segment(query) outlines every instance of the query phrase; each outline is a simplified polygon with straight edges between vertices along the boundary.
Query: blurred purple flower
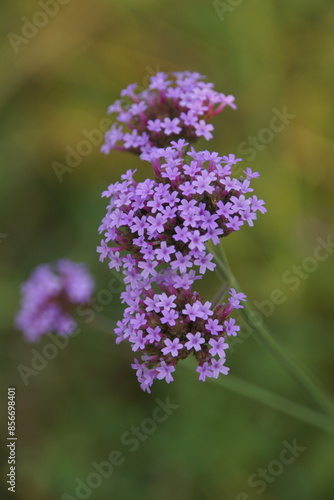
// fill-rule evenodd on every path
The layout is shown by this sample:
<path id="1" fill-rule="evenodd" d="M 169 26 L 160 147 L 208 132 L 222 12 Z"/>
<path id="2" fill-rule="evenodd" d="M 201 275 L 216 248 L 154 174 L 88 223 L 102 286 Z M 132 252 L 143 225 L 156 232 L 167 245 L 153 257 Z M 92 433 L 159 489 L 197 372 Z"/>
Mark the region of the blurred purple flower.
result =
<path id="1" fill-rule="evenodd" d="M 55 332 L 61 335 L 68 335 L 74 331 L 76 324 L 71 315 L 72 311 L 77 305 L 89 303 L 94 287 L 94 282 L 90 274 L 84 265 L 63 259 L 52 265 L 48 264 L 40 265 L 34 270 L 29 278 L 21 287 L 21 308 L 16 317 L 16 325 L 24 334 L 29 341 L 34 341 L 44 334 Z"/>

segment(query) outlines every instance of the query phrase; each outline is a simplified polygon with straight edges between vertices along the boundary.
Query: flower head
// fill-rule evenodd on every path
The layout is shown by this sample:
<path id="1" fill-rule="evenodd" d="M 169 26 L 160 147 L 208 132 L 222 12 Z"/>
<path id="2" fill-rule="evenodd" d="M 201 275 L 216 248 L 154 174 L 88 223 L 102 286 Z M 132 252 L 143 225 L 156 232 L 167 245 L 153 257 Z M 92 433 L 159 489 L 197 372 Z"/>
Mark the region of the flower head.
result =
<path id="1" fill-rule="evenodd" d="M 105 136 L 105 143 L 100 150 L 107 155 L 111 149 L 125 150 L 139 155 L 155 147 L 166 147 L 174 140 L 183 138 L 191 144 L 203 136 L 207 140 L 212 138 L 213 125 L 207 122 L 215 115 L 220 112 L 227 106 L 235 109 L 234 99 L 232 95 L 227 96 L 214 90 L 212 83 L 206 83 L 202 75 L 186 71 L 167 74 L 160 72 L 150 78 L 148 89 L 139 92 L 136 84 L 131 84 L 121 92 L 122 99 L 117 101 L 107 109 L 109 113 L 117 113 L 115 122 Z"/>
<path id="2" fill-rule="evenodd" d="M 29 341 L 36 341 L 41 335 L 53 332 L 63 335 L 67 335 L 73 332 L 76 326 L 71 313 L 78 304 L 85 304 L 89 302 L 94 288 L 94 281 L 84 265 L 63 259 L 52 265 L 47 264 L 38 266 L 21 288 L 22 297 L 20 310 L 16 317 L 16 325 L 24 334 Z"/>
<path id="3" fill-rule="evenodd" d="M 228 336 L 236 336 L 240 328 L 230 315 L 233 310 L 241 308 L 246 295 L 231 289 L 228 301 L 213 308 L 211 303 L 203 299 L 191 286 L 208 271 L 213 271 L 216 265 L 207 247 L 210 242 L 217 245 L 221 239 L 238 230 L 246 223 L 253 227 L 258 212 L 265 213 L 264 202 L 252 194 L 251 180 L 260 175 L 249 168 L 244 170 L 245 178 L 232 177 L 233 166 L 242 161 L 233 154 L 220 157 L 217 152 L 196 151 L 190 146 L 199 138 L 212 139 L 213 126 L 209 120 L 226 107 L 236 108 L 233 96 L 217 93 L 211 83 L 205 83 L 199 73 L 179 72 L 168 75 L 159 72 L 151 78 L 148 90 L 139 93 L 135 84 L 127 87 L 120 95 L 124 98 L 110 107 L 108 111 L 117 113 L 116 121 L 107 134 L 102 150 L 106 154 L 113 148 L 133 152 L 152 165 L 154 178 L 137 183 L 131 170 L 122 176 L 122 181 L 111 185 L 101 195 L 111 199 L 99 229 L 103 236 L 99 248 L 100 260 L 109 259 L 109 267 L 123 272 L 126 288 L 121 294 L 121 300 L 126 305 L 123 318 L 115 329 L 117 343 L 126 340 L 141 357 L 132 364 L 142 389 L 149 392 L 155 379 L 172 382 L 176 364 L 190 355 L 195 356 L 200 380 L 229 373 L 225 363 Z"/>
<path id="4" fill-rule="evenodd" d="M 160 293 L 156 293 L 152 288 L 147 288 L 134 296 L 129 288 L 122 295 L 123 301 L 132 306 L 125 309 L 123 320 L 119 322 L 115 331 L 117 338 L 116 342 L 126 340 L 130 342 L 133 351 L 141 355 L 140 360 L 136 359 L 133 365 L 142 389 L 149 392 L 155 379 L 165 379 L 169 384 L 173 379 L 172 374 L 175 370 L 176 363 L 190 356 L 194 356 L 198 364 L 199 379 L 204 381 L 207 376 L 217 378 L 220 373 L 227 373 L 229 369 L 225 366 L 226 352 L 228 348 L 227 337 L 232 334 L 232 326 L 236 327 L 234 319 L 229 317 L 232 311 L 241 305 L 235 302 L 236 292 L 231 288 L 229 302 L 216 306 L 213 310 L 211 302 L 204 302 L 199 294 L 190 290 L 181 290 L 171 286 L 159 285 Z M 245 300 L 244 294 L 239 294 L 239 300 Z M 167 320 L 171 317 L 172 321 Z"/>
<path id="5" fill-rule="evenodd" d="M 145 155 L 146 160 L 151 161 L 155 174 L 155 179 L 137 183 L 133 176 L 134 172 L 127 172 L 123 181 L 111 185 L 103 194 L 111 199 L 100 229 L 104 236 L 98 250 L 101 259 L 109 258 L 109 267 L 123 270 L 125 282 L 133 287 L 145 287 L 158 279 L 166 284 L 171 284 L 176 288 L 190 287 L 197 278 L 214 269 L 213 255 L 207 250 L 206 245 L 209 241 L 216 245 L 220 239 L 238 230 L 246 223 L 252 226 L 258 211 L 265 212 L 264 202 L 256 197 L 247 195 L 254 190 L 241 179 L 231 178 L 232 168 L 223 159 L 207 151 L 196 152 L 192 150 L 188 153 L 189 162 L 181 158 L 187 144 L 179 141 L 168 148 L 156 150 Z M 175 176 L 163 175 L 172 164 L 175 169 Z M 173 321 L 171 313 L 166 317 L 166 321 Z M 115 246 L 107 244 L 111 238 Z M 130 253 L 132 265 L 128 266 Z M 184 186 L 190 186 L 191 190 L 185 190 Z"/>

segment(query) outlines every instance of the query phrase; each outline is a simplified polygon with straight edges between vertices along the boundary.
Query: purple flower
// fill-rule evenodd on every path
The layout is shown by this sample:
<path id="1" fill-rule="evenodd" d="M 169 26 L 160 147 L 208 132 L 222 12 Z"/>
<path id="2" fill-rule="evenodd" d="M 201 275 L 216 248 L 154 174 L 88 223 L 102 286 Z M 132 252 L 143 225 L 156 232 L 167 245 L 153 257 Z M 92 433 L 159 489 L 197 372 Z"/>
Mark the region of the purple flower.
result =
<path id="1" fill-rule="evenodd" d="M 192 250 L 204 251 L 205 250 L 204 239 L 199 230 L 196 230 L 191 233 L 190 234 L 189 248 Z"/>
<path id="2" fill-rule="evenodd" d="M 153 298 L 147 297 L 145 298 L 144 303 L 146 306 L 146 311 L 149 312 L 154 311 L 157 313 L 161 312 L 160 311 L 160 299 L 159 295 L 155 294 Z"/>
<path id="3" fill-rule="evenodd" d="M 192 267 L 192 260 L 190 255 L 185 255 L 181 252 L 177 252 L 175 256 L 175 260 L 171 262 L 171 265 L 172 269 L 178 269 L 182 274 L 186 273 L 188 267 Z"/>
<path id="4" fill-rule="evenodd" d="M 170 339 L 166 339 L 164 342 L 166 347 L 163 348 L 162 351 L 163 354 L 166 355 L 170 353 L 173 357 L 177 357 L 178 355 L 178 351 L 183 348 L 183 346 L 178 338 L 175 338 L 172 342 Z"/>
<path id="5" fill-rule="evenodd" d="M 161 338 L 161 328 L 157 326 L 158 327 L 153 328 L 149 327 L 147 329 L 147 333 L 146 340 L 151 343 L 159 342 Z"/>
<path id="6" fill-rule="evenodd" d="M 205 326 L 207 331 L 208 330 L 211 334 L 212 335 L 219 335 L 220 331 L 221 333 L 223 329 L 223 327 L 220 323 L 219 325 L 219 321 L 216 319 L 209 318 Z"/>
<path id="7" fill-rule="evenodd" d="M 21 286 L 21 308 L 16 317 L 16 325 L 24 334 L 28 340 L 34 341 L 44 334 L 55 332 L 61 335 L 68 335 L 74 331 L 76 324 L 72 317 L 72 312 L 78 305 L 88 303 L 91 299 L 94 287 L 94 282 L 90 274 L 84 265 L 63 259 L 53 265 L 47 264 L 38 266 L 32 273 L 28 280 Z"/>
<path id="8" fill-rule="evenodd" d="M 100 254 L 100 258 L 99 259 L 102 263 L 109 254 L 110 249 L 109 248 L 106 241 L 104 240 L 101 241 L 101 246 L 98 246 L 96 249 L 99 254 Z"/>
<path id="9" fill-rule="evenodd" d="M 98 249 L 101 259 L 109 259 L 111 268 L 123 270 L 126 284 L 141 283 L 141 286 L 161 278 L 166 269 L 170 268 L 174 272 L 170 282 L 181 288 L 186 280 L 191 284 L 188 277 L 184 280 L 180 277 L 198 268 L 201 275 L 215 267 L 211 255 L 206 248 L 206 243 L 211 240 L 216 245 L 220 239 L 239 229 L 246 222 L 251 226 L 256 218 L 257 211 L 265 211 L 262 200 L 255 197 L 248 198 L 249 184 L 245 185 L 245 181 L 234 179 L 224 173 L 221 156 L 205 151 L 195 152 L 192 148 L 187 156 L 191 158 L 189 166 L 183 158 L 187 145 L 185 141 L 180 140 L 166 149 L 157 149 L 146 154 L 147 159 L 151 161 L 155 174 L 155 179 L 137 183 L 133 177 L 134 172 L 128 170 L 122 181 L 110 186 L 103 194 L 111 200 L 99 230 L 105 234 Z M 131 269 L 126 269 L 129 251 L 134 259 Z M 173 169 L 173 173 L 164 178 L 167 166 Z M 226 159 L 232 163 L 237 161 L 234 157 Z M 112 238 L 115 246 L 108 246 Z"/>
<path id="10" fill-rule="evenodd" d="M 129 84 L 126 88 L 121 91 L 121 96 L 124 97 L 124 96 L 133 97 L 134 95 L 134 91 L 137 87 L 137 83 L 132 83 L 134 84 Z"/>
<path id="11" fill-rule="evenodd" d="M 238 331 L 240 330 L 240 326 L 235 324 L 235 320 L 234 318 L 230 318 L 230 319 L 226 321 L 224 326 L 227 334 L 228 335 L 236 336 Z"/>
<path id="12" fill-rule="evenodd" d="M 167 80 L 167 75 L 162 72 L 158 72 L 156 75 L 152 76 L 150 80 L 150 84 L 149 88 L 152 89 L 156 89 L 162 91 L 166 90 L 171 82 Z"/>
<path id="13" fill-rule="evenodd" d="M 229 371 L 229 368 L 225 366 L 225 359 L 223 358 L 219 358 L 221 359 L 213 359 L 211 363 L 211 367 L 212 373 L 211 377 L 216 378 L 218 378 L 219 374 L 222 374 L 227 375 Z"/>
<path id="14" fill-rule="evenodd" d="M 168 309 L 164 308 L 162 313 L 163 315 L 161 319 L 161 323 L 163 324 L 167 324 L 166 323 L 171 326 L 175 326 L 176 322 L 176 319 L 178 319 L 178 315 L 177 312 L 172 309 Z"/>
<path id="15" fill-rule="evenodd" d="M 264 207 L 264 203 L 266 203 L 262 200 L 259 200 L 255 195 L 250 198 L 251 205 L 251 209 L 254 211 L 261 211 L 259 212 L 264 213 L 268 210 Z"/>
<path id="16" fill-rule="evenodd" d="M 196 142 L 200 136 L 208 140 L 212 138 L 213 124 L 206 123 L 214 116 L 228 106 L 235 110 L 234 97 L 216 92 L 213 88 L 213 84 L 204 83 L 202 75 L 186 71 L 168 74 L 160 72 L 150 78 L 149 89 L 139 92 L 137 84 L 131 84 L 121 92 L 122 99 L 118 100 L 108 108 L 108 113 L 116 113 L 116 121 L 105 135 L 105 143 L 100 150 L 107 155 L 111 149 L 116 149 L 144 155 L 153 148 L 165 147 L 180 139 L 186 139 L 189 143 Z"/>
<path id="17" fill-rule="evenodd" d="M 168 296 L 166 293 L 162 293 L 159 297 L 160 298 L 159 305 L 161 309 L 164 308 L 169 311 L 171 309 L 176 307 L 175 301 L 176 297 L 177 296 L 173 294 Z"/>
<path id="18" fill-rule="evenodd" d="M 107 134 L 103 151 L 108 152 L 113 148 L 133 152 L 152 165 L 154 177 L 138 183 L 130 170 L 101 195 L 110 199 L 106 214 L 99 229 L 103 236 L 98 252 L 101 260 L 109 259 L 109 267 L 122 271 L 126 286 L 120 298 L 125 305 L 124 317 L 115 330 L 116 342 L 126 340 L 141 357 L 133 363 L 141 389 L 149 392 L 155 379 L 165 379 L 169 384 L 178 361 L 190 355 L 195 357 L 200 380 L 229 373 L 225 363 L 226 339 L 237 334 L 240 328 L 230 316 L 233 310 L 241 308 L 246 296 L 231 289 L 228 301 L 213 308 L 211 302 L 204 300 L 191 288 L 206 272 L 215 268 L 212 255 L 207 249 L 207 243 L 219 244 L 220 239 L 238 230 L 246 223 L 251 227 L 258 214 L 266 211 L 263 201 L 252 195 L 251 181 L 259 175 L 248 168 L 244 170 L 246 179 L 232 177 L 233 168 L 241 159 L 232 154 L 224 156 L 208 151 L 195 151 L 191 145 L 199 137 L 211 138 L 213 127 L 208 121 L 228 105 L 235 110 L 234 97 L 218 93 L 196 73 L 180 72 L 168 76 L 161 72 L 151 78 L 149 89 L 139 93 L 135 86 L 129 86 L 122 94 L 133 102 L 118 101 L 110 110 L 117 113 L 117 122 Z"/>
<path id="19" fill-rule="evenodd" d="M 181 122 L 180 121 L 178 118 L 175 118 L 171 120 L 170 118 L 166 117 L 163 122 L 162 125 L 166 135 L 179 134 L 182 128 L 177 125 Z"/>
<path id="20" fill-rule="evenodd" d="M 225 163 L 231 166 L 237 163 L 238 162 L 242 161 L 241 159 L 237 158 L 236 158 L 234 154 L 230 154 L 230 155 L 222 157 L 223 163 Z"/>
<path id="21" fill-rule="evenodd" d="M 160 247 L 155 250 L 156 256 L 156 257 L 159 261 L 170 262 L 171 258 L 171 255 L 175 253 L 175 249 L 174 245 L 172 245 L 168 246 L 166 242 L 167 241 L 162 241 Z"/>
<path id="22" fill-rule="evenodd" d="M 227 342 L 226 344 L 223 337 L 221 337 L 217 340 L 215 339 L 211 339 L 210 338 L 209 343 L 212 347 L 209 351 L 212 356 L 214 356 L 218 355 L 220 358 L 225 357 L 225 349 L 229 348 Z"/>
<path id="23" fill-rule="evenodd" d="M 143 356 L 140 368 L 136 368 L 138 379 L 143 389 L 149 391 L 154 380 L 159 377 L 164 378 L 166 366 L 175 366 L 178 360 L 192 354 L 198 360 L 200 379 L 227 372 L 225 366 L 216 363 L 215 356 L 225 357 L 226 338 L 237 334 L 239 327 L 229 315 L 235 309 L 240 308 L 245 296 L 231 289 L 228 304 L 212 308 L 212 303 L 203 301 L 191 288 L 199 277 L 215 267 L 212 254 L 206 250 L 206 242 L 211 241 L 215 244 L 248 221 L 252 221 L 263 207 L 261 200 L 247 195 L 250 190 L 250 183 L 231 177 L 231 166 L 222 165 L 225 160 L 235 164 L 237 159 L 229 157 L 224 160 L 214 152 L 189 150 L 190 165 L 183 158 L 188 143 L 174 140 L 174 145 L 146 153 L 146 159 L 151 162 L 155 173 L 155 179 L 137 183 L 130 170 L 121 181 L 109 187 L 103 194 L 110 202 L 100 228 L 104 238 L 98 251 L 110 261 L 110 266 L 123 271 L 126 288 L 120 297 L 127 306 L 124 312 L 124 325 L 115 330 L 118 342 L 126 340 Z M 107 245 L 113 233 L 114 248 Z M 169 176 L 163 177 L 168 168 L 172 169 Z"/>
<path id="24" fill-rule="evenodd" d="M 233 212 L 231 213 L 236 213 L 238 212 L 247 210 L 251 202 L 248 198 L 247 200 L 244 195 L 240 195 L 239 197 L 235 196 L 231 196 L 230 201 L 231 203 L 232 201 L 232 206 Z"/>
<path id="25" fill-rule="evenodd" d="M 213 181 L 215 181 L 217 177 L 216 176 L 213 172 L 208 172 L 207 170 L 203 169 L 200 174 L 197 175 L 193 183 L 196 188 L 196 193 L 201 195 L 205 192 L 211 194 L 213 193 L 214 189 Z"/>
<path id="26" fill-rule="evenodd" d="M 168 384 L 174 380 L 172 375 L 170 374 L 175 371 L 175 367 L 172 365 L 167 365 L 165 361 L 162 361 L 160 366 L 156 367 L 157 374 L 156 378 L 160 380 L 164 378 Z"/>
<path id="27" fill-rule="evenodd" d="M 153 120 L 148 120 L 147 125 L 147 127 L 150 132 L 154 132 L 159 133 L 163 128 L 163 123 L 161 120 L 157 119 Z"/>
<path id="28" fill-rule="evenodd" d="M 207 254 L 203 252 L 203 253 L 199 255 L 197 259 L 193 262 L 200 267 L 200 273 L 204 275 L 207 269 L 208 270 L 212 271 L 216 268 L 216 264 L 210 261 L 214 258 L 212 254 Z"/>
<path id="29" fill-rule="evenodd" d="M 199 137 L 204 136 L 206 140 L 210 140 L 213 136 L 211 132 L 214 128 L 212 124 L 208 124 L 204 121 L 206 120 L 200 120 L 199 122 L 195 124 L 195 134 Z"/>
<path id="30" fill-rule="evenodd" d="M 172 285 L 168 286 L 155 283 L 161 288 L 161 293 L 156 293 L 149 286 L 144 289 L 136 290 L 128 287 L 121 295 L 123 299 L 130 306 L 124 310 L 124 319 L 118 323 L 115 332 L 117 338 L 116 342 L 129 341 L 132 349 L 141 355 L 141 363 L 137 359 L 133 366 L 136 371 L 138 379 L 142 389 L 149 392 L 155 379 L 165 379 L 171 381 L 170 375 L 173 371 L 178 361 L 192 355 L 197 361 L 201 381 L 210 376 L 218 376 L 220 369 L 222 373 L 227 373 L 226 368 L 223 363 L 217 364 L 215 355 L 225 361 L 225 352 L 228 346 L 226 338 L 237 329 L 234 318 L 228 317 L 233 309 L 230 304 L 221 304 L 213 309 L 211 303 L 202 299 L 199 294 L 188 289 L 177 289 Z M 235 290 L 232 297 L 236 297 Z"/>
<path id="31" fill-rule="evenodd" d="M 198 117 L 193 110 L 190 110 L 186 112 L 181 112 L 181 114 L 180 116 L 183 121 L 185 126 L 188 127 L 194 127 L 194 129 L 198 121 Z"/>
<path id="32" fill-rule="evenodd" d="M 154 261 L 150 260 L 144 260 L 146 261 L 141 261 L 138 263 L 138 267 L 142 269 L 141 275 L 144 277 L 147 277 L 151 275 L 154 276 L 157 274 L 155 268 L 156 264 Z"/>
<path id="33" fill-rule="evenodd" d="M 245 301 L 246 300 L 246 296 L 245 294 L 240 292 L 238 294 L 235 289 L 232 288 L 230 291 L 231 298 L 230 296 L 229 301 L 230 305 L 235 309 L 238 309 L 243 307 L 240 303 L 241 301 Z"/>
<path id="34" fill-rule="evenodd" d="M 237 216 L 233 216 L 235 217 L 230 217 L 227 223 L 226 222 L 226 227 L 234 231 L 238 231 L 243 224 L 243 221 Z"/>
<path id="35" fill-rule="evenodd" d="M 253 178 L 257 178 L 261 175 L 257 172 L 253 172 L 252 169 L 248 168 L 247 167 L 244 171 L 245 174 L 247 179 L 249 180 Z"/>
<path id="36" fill-rule="evenodd" d="M 205 320 L 207 320 L 209 316 L 211 316 L 213 313 L 211 309 L 212 304 L 208 301 L 207 301 L 204 303 L 200 302 L 202 301 L 197 301 L 198 306 L 198 312 L 201 318 Z"/>
<path id="37" fill-rule="evenodd" d="M 212 377 L 212 371 L 211 366 L 208 362 L 204 362 L 203 364 L 198 366 L 196 370 L 199 374 L 199 380 L 204 381 L 206 380 L 206 377 Z"/>
<path id="38" fill-rule="evenodd" d="M 201 344 L 205 343 L 205 339 L 202 337 L 200 331 L 195 334 L 189 333 L 185 336 L 188 340 L 189 341 L 185 343 L 185 347 L 189 350 L 193 349 L 197 352 L 201 350 Z"/>
<path id="39" fill-rule="evenodd" d="M 130 336 L 130 340 L 132 343 L 132 349 L 133 351 L 137 351 L 139 349 L 144 349 L 145 347 L 145 340 L 143 336 L 143 332 L 139 331 L 139 332 Z"/>
<path id="40" fill-rule="evenodd" d="M 186 226 L 180 227 L 181 226 L 176 226 L 175 229 L 174 241 L 183 241 L 181 242 L 186 243 L 189 241 L 189 237 L 190 233 L 187 227 Z"/>

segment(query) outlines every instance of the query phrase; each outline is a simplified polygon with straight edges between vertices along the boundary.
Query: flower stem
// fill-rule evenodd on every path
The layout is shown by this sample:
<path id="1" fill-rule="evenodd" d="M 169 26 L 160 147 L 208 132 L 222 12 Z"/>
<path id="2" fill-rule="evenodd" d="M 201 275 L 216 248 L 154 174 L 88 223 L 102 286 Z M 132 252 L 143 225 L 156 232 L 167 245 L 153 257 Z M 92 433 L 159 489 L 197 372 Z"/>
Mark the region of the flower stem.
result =
<path id="1" fill-rule="evenodd" d="M 246 324 L 252 328 L 256 340 L 273 354 L 277 360 L 288 373 L 303 392 L 316 406 L 327 414 L 334 416 L 334 403 L 332 397 L 327 391 L 314 377 L 308 370 L 287 353 L 281 346 L 272 336 L 264 325 L 254 321 L 253 317 L 255 312 L 250 304 L 247 302 L 244 308 L 239 311 Z M 210 245 L 210 250 L 213 254 L 215 259 L 220 277 L 225 279 L 237 292 L 241 291 L 237 281 L 231 270 L 223 249 L 219 244 L 216 248 Z"/>
<path id="2" fill-rule="evenodd" d="M 213 308 L 215 308 L 222 300 L 228 290 L 229 286 L 227 282 L 225 282 L 218 291 L 214 298 L 212 302 Z"/>
<path id="3" fill-rule="evenodd" d="M 229 390 L 268 406 L 321 429 L 334 435 L 334 419 L 319 413 L 307 407 L 300 405 L 261 387 L 255 385 L 229 374 L 226 376 L 221 376 L 216 379 L 208 379 L 211 381 L 215 382 Z"/>
<path id="4" fill-rule="evenodd" d="M 87 320 L 83 320 L 79 317 L 76 318 L 77 322 L 83 325 L 88 325 L 92 328 L 96 329 L 108 334 L 113 334 L 114 329 L 116 326 L 116 322 L 112 320 L 107 317 L 100 314 L 96 314 L 92 319 Z"/>

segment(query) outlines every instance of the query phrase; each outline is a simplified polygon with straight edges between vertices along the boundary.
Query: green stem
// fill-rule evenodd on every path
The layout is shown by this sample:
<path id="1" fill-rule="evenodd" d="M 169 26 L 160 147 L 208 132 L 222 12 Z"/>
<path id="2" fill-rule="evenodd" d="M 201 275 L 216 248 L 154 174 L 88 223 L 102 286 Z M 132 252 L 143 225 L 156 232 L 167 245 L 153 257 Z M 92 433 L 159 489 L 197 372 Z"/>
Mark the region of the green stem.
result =
<path id="1" fill-rule="evenodd" d="M 108 318 L 102 315 L 98 314 L 96 314 L 93 319 L 90 319 L 86 321 L 83 321 L 82 318 L 78 317 L 77 316 L 76 320 L 83 325 L 88 325 L 93 328 L 105 332 L 103 333 L 112 334 L 116 326 L 116 322 L 111 320 Z"/>
<path id="2" fill-rule="evenodd" d="M 221 376 L 216 379 L 211 378 L 207 379 L 211 382 L 218 384 L 226 389 L 274 409 L 314 426 L 324 431 L 334 434 L 334 420 L 326 415 L 323 415 L 309 408 L 289 400 L 266 389 L 255 385 L 230 374 L 226 376 Z M 194 366 L 193 360 L 188 359 L 183 362 L 181 366 L 185 367 L 192 370 Z"/>
<path id="3" fill-rule="evenodd" d="M 252 320 L 252 316 L 255 312 L 250 304 L 247 302 L 244 308 L 239 311 L 243 319 L 253 330 L 255 338 L 273 354 L 281 365 L 289 374 L 307 397 L 321 410 L 330 415 L 334 416 L 334 403 L 331 396 L 313 376 L 308 372 L 306 368 L 299 363 L 285 351 L 271 335 L 263 324 L 260 325 Z M 214 247 L 210 244 L 210 250 L 213 254 L 219 271 L 219 275 L 229 282 L 231 286 L 239 293 L 241 290 L 234 275 L 231 270 L 224 252 L 221 246 Z"/>
<path id="4" fill-rule="evenodd" d="M 221 376 L 216 379 L 209 379 L 209 380 L 217 383 L 227 389 L 284 413 L 312 425 L 332 434 L 334 434 L 334 420 L 311 409 L 291 401 L 285 398 L 275 394 L 263 388 L 254 385 L 229 374 L 228 376 Z"/>
<path id="5" fill-rule="evenodd" d="M 222 300 L 228 290 L 229 286 L 228 282 L 225 282 L 218 291 L 213 300 L 212 303 L 213 308 L 215 308 Z"/>

